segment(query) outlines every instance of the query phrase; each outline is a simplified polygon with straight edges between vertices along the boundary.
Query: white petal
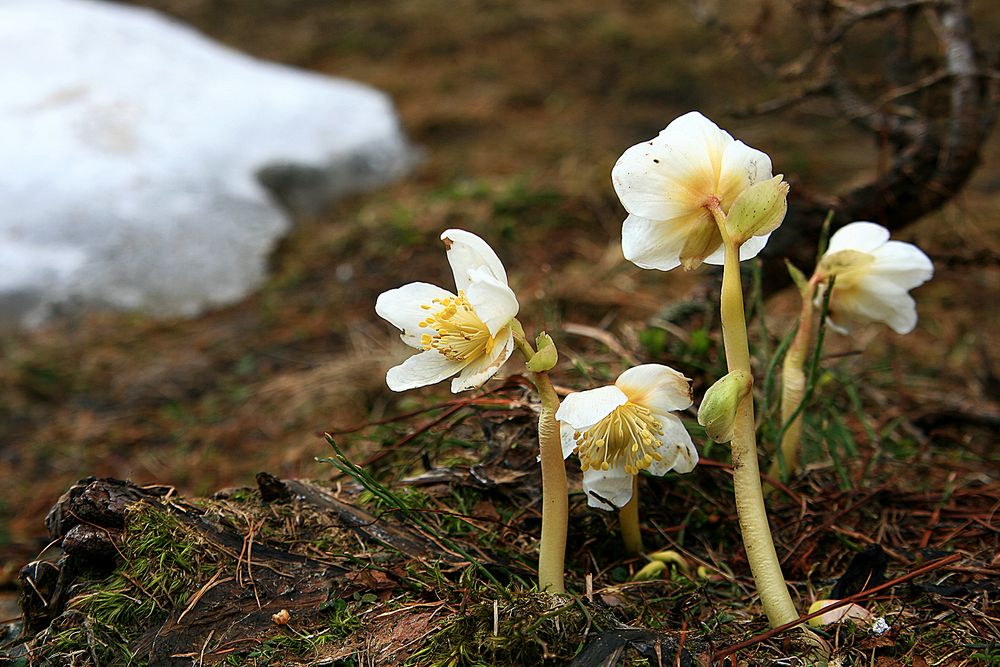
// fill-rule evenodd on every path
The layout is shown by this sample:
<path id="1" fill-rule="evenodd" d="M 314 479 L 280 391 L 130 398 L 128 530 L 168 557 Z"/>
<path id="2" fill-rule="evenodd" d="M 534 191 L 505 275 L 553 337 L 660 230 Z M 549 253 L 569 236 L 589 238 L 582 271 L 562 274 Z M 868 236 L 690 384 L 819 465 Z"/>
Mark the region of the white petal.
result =
<path id="1" fill-rule="evenodd" d="M 917 321 L 916 304 L 912 297 L 903 288 L 891 281 L 883 279 L 870 273 L 859 282 L 851 310 L 866 319 L 885 323 L 897 333 L 904 334 L 911 332 L 915 328 Z"/>
<path id="2" fill-rule="evenodd" d="M 852 222 L 840 228 L 831 236 L 825 256 L 841 250 L 852 250 L 869 253 L 885 244 L 889 239 L 890 233 L 886 228 L 871 222 Z"/>
<path id="3" fill-rule="evenodd" d="M 711 166 L 712 173 L 717 176 L 721 169 L 723 156 L 728 147 L 734 140 L 732 136 L 718 127 L 715 123 L 697 111 L 691 111 L 677 118 L 661 131 L 657 139 L 672 146 L 674 153 L 679 159 L 683 159 L 693 168 L 698 167 L 702 161 L 707 159 Z"/>
<path id="4" fill-rule="evenodd" d="M 734 141 L 726 145 L 722 158 L 722 164 L 716 193 L 722 202 L 724 208 L 726 212 L 738 196 L 748 187 L 760 181 L 772 178 L 772 164 L 768 155 L 758 150 L 748 146 L 741 141 Z"/>
<path id="5" fill-rule="evenodd" d="M 635 215 L 629 215 L 624 222 L 622 232 L 622 247 L 625 258 L 641 268 L 667 271 L 681 265 L 680 255 L 693 224 L 710 224 L 707 211 L 700 210 L 684 217 L 667 220 L 653 220 Z"/>
<path id="6" fill-rule="evenodd" d="M 671 470 L 678 473 L 687 473 L 693 470 L 699 459 L 698 452 L 688 432 L 679 418 L 672 414 L 656 414 L 657 418 L 660 422 L 664 432 L 660 439 L 663 444 L 658 450 L 663 457 L 661 461 L 654 461 L 648 468 L 649 473 L 655 475 L 662 475 Z"/>
<path id="7" fill-rule="evenodd" d="M 512 331 L 508 328 L 500 332 L 491 355 L 485 355 L 470 362 L 452 382 L 451 391 L 457 393 L 479 387 L 495 375 L 511 355 L 514 348 L 514 341 Z"/>
<path id="8" fill-rule="evenodd" d="M 904 289 L 891 282 L 869 274 L 850 290 L 841 293 L 835 285 L 831 305 L 836 321 L 843 326 L 842 319 L 851 320 L 855 322 L 883 322 L 898 333 L 905 334 L 913 330 L 917 321 L 915 302 Z"/>
<path id="9" fill-rule="evenodd" d="M 915 245 L 898 241 L 889 241 L 871 253 L 875 257 L 875 261 L 869 268 L 870 273 L 891 280 L 904 289 L 912 289 L 931 279 L 933 275 L 933 265 L 929 257 Z"/>
<path id="10" fill-rule="evenodd" d="M 633 490 L 633 476 L 628 474 L 621 468 L 612 468 L 608 471 L 594 470 L 584 471 L 582 483 L 588 499 L 588 505 L 595 508 L 609 510 L 623 507 L 631 499 Z"/>
<path id="11" fill-rule="evenodd" d="M 516 297 L 512 291 L 506 284 L 499 281 L 484 269 L 476 269 L 470 272 L 471 282 L 465 291 L 466 296 L 476 314 L 494 336 L 504 327 L 508 325 L 517 314 L 519 307 Z"/>
<path id="12" fill-rule="evenodd" d="M 620 375 L 614 384 L 627 396 L 629 401 L 643 406 L 654 412 L 667 412 L 687 409 L 693 404 L 690 380 L 682 374 L 668 366 L 657 364 L 645 364 L 628 369 Z"/>
<path id="13" fill-rule="evenodd" d="M 771 234 L 769 233 L 762 236 L 754 236 L 747 240 L 740 248 L 740 262 L 745 261 L 754 257 L 765 247 Z M 720 244 L 720 247 L 712 254 L 705 258 L 705 263 L 719 266 L 724 265 L 724 246 Z"/>
<path id="14" fill-rule="evenodd" d="M 392 368 L 387 372 L 386 381 L 390 389 L 394 391 L 404 391 L 423 386 L 434 384 L 451 376 L 460 371 L 466 362 L 450 360 L 435 350 L 428 350 L 412 356 L 401 364 Z"/>
<path id="15" fill-rule="evenodd" d="M 589 428 L 608 415 L 616 408 L 628 402 L 628 398 L 617 386 L 610 385 L 585 391 L 572 393 L 564 398 L 555 415 L 556 419 L 567 422 L 573 429 L 582 430 Z"/>
<path id="16" fill-rule="evenodd" d="M 430 310 L 422 309 L 421 305 L 432 305 L 433 299 L 444 299 L 455 296 L 446 290 L 428 283 L 416 282 L 380 294 L 376 300 L 375 309 L 376 313 L 402 331 L 402 338 L 409 345 L 419 348 L 421 333 L 435 334 L 431 327 L 420 327 L 419 323 L 431 314 Z"/>
<path id="17" fill-rule="evenodd" d="M 564 459 L 568 458 L 576 449 L 576 445 L 575 434 L 579 431 L 564 421 L 560 423 L 560 436 L 563 454 Z"/>
<path id="18" fill-rule="evenodd" d="M 503 265 L 498 256 L 488 243 L 478 236 L 469 232 L 458 229 L 449 229 L 442 233 L 441 238 L 447 249 L 447 258 L 452 269 L 458 291 L 466 289 L 471 282 L 470 272 L 477 269 L 482 269 L 486 271 L 498 282 L 504 285 L 508 284 L 507 276 Z"/>
<path id="19" fill-rule="evenodd" d="M 908 334 L 914 330 L 918 321 L 918 317 L 915 304 L 912 298 L 906 294 L 906 302 L 896 304 L 886 322 L 891 329 L 898 334 Z"/>
<path id="20" fill-rule="evenodd" d="M 613 185 L 628 213 L 652 219 L 664 220 L 687 215 L 700 209 L 707 197 L 713 194 L 725 144 L 732 142 L 732 138 L 699 113 L 692 112 L 672 121 L 655 139 L 630 147 L 617 161 L 612 171 Z"/>

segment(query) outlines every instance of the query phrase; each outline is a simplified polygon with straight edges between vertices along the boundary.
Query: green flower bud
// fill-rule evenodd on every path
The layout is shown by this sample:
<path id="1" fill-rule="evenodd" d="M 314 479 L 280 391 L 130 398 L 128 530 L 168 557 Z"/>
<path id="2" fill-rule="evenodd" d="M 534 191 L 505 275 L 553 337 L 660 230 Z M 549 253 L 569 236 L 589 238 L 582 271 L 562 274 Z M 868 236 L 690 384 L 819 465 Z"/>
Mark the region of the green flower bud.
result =
<path id="1" fill-rule="evenodd" d="M 526 362 L 526 366 L 529 371 L 536 372 L 544 372 L 552 369 L 556 364 L 558 360 L 558 352 L 550 336 L 547 333 L 543 332 L 536 337 L 536 353 Z"/>
<path id="2" fill-rule="evenodd" d="M 778 175 L 769 180 L 758 182 L 743 191 L 733 203 L 727 215 L 726 226 L 729 234 L 741 244 L 753 236 L 762 236 L 771 232 L 778 228 L 784 219 L 787 209 L 787 195 L 789 191 L 789 184 L 782 180 L 783 175 Z"/>
<path id="3" fill-rule="evenodd" d="M 731 372 L 719 380 L 707 390 L 698 412 L 698 422 L 704 427 L 709 438 L 718 443 L 728 442 L 733 438 L 737 408 L 743 399 L 749 395 L 752 385 L 752 377 L 746 372 L 737 370 Z"/>

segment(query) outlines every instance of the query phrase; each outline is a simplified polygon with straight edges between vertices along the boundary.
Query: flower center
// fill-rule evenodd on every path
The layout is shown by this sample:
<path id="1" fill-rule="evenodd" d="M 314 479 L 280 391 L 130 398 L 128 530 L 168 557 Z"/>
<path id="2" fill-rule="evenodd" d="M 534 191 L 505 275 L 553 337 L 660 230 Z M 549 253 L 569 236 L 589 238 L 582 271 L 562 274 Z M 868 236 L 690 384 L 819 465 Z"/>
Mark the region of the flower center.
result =
<path id="1" fill-rule="evenodd" d="M 634 475 L 656 461 L 662 460 L 662 456 L 657 450 L 662 444 L 658 436 L 664 435 L 662 426 L 649 409 L 628 401 L 617 408 L 591 428 L 575 433 L 576 449 L 583 470 L 608 470 L 612 467 L 624 466 L 626 473 Z"/>
<path id="2" fill-rule="evenodd" d="M 432 313 L 419 323 L 419 327 L 429 327 L 435 330 L 435 334 L 424 333 L 421 338 L 423 350 L 436 350 L 450 360 L 459 361 L 467 361 L 492 352 L 495 341 L 489 330 L 472 308 L 463 291 L 459 291 L 458 297 L 436 298 L 429 304 L 421 305 L 421 308 Z"/>

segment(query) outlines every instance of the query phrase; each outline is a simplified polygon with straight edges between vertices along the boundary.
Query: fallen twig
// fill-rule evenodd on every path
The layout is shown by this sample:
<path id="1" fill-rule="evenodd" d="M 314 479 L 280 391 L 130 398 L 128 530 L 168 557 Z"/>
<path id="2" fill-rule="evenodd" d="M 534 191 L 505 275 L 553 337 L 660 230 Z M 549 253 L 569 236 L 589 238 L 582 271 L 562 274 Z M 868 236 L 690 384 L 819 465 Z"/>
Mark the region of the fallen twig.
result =
<path id="1" fill-rule="evenodd" d="M 932 562 L 904 575 L 880 585 L 846 597 L 815 612 L 801 616 L 796 620 L 774 628 L 754 636 L 747 640 L 732 645 L 712 654 L 710 662 L 733 654 L 741 650 L 760 643 L 787 630 L 798 626 L 811 619 L 838 608 L 870 597 L 877 593 L 915 578 L 926 573 L 950 564 L 962 558 L 961 554 L 956 553 Z"/>

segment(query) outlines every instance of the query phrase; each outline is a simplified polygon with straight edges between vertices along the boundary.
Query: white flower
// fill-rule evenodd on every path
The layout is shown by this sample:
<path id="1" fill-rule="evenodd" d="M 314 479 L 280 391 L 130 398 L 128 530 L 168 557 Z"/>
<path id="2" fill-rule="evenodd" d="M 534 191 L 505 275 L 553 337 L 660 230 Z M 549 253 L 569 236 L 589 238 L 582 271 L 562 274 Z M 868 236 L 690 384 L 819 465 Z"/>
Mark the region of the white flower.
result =
<path id="1" fill-rule="evenodd" d="M 844 334 L 850 325 L 881 321 L 901 335 L 914 330 L 917 320 L 915 302 L 907 292 L 932 278 L 933 266 L 926 254 L 912 244 L 889 240 L 890 233 L 885 227 L 869 222 L 853 222 L 834 232 L 817 270 L 822 276 L 836 276 L 830 301 L 829 322 Z"/>
<path id="2" fill-rule="evenodd" d="M 640 267 L 669 270 L 683 264 L 686 269 L 694 269 L 703 262 L 720 265 L 725 262 L 722 238 L 712 215 L 705 206 L 716 200 L 726 214 L 737 197 L 753 184 L 772 178 L 770 157 L 736 140 L 698 112 L 690 112 L 671 122 L 656 138 L 629 148 L 618 160 L 612 171 L 614 187 L 629 215 L 623 225 L 622 244 L 625 257 Z M 749 238 L 740 248 L 740 260 L 755 257 L 767 242 L 769 233 Z"/>
<path id="3" fill-rule="evenodd" d="M 401 339 L 409 345 L 422 351 L 389 370 L 386 377 L 387 385 L 396 392 L 436 383 L 458 373 L 450 388 L 455 393 L 480 386 L 493 376 L 511 355 L 514 347 L 512 324 L 519 307 L 516 297 L 508 285 L 505 270 L 497 255 L 483 239 L 464 230 L 450 229 L 441 234 L 457 287 L 457 294 L 427 283 L 411 283 L 378 295 L 375 312 L 402 331 Z"/>
<path id="4" fill-rule="evenodd" d="M 628 369 L 611 385 L 571 394 L 564 399 L 556 414 L 560 422 L 564 457 L 577 452 L 584 472 L 583 484 L 590 506 L 607 509 L 621 508 L 632 498 L 632 477 L 644 469 L 655 475 L 662 475 L 671 470 L 682 473 L 692 471 L 698 460 L 698 454 L 680 418 L 670 413 L 688 408 L 692 403 L 690 380 L 666 365 L 648 364 Z"/>

